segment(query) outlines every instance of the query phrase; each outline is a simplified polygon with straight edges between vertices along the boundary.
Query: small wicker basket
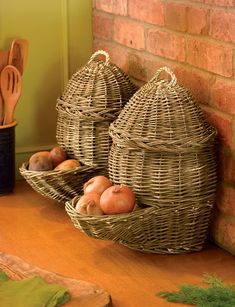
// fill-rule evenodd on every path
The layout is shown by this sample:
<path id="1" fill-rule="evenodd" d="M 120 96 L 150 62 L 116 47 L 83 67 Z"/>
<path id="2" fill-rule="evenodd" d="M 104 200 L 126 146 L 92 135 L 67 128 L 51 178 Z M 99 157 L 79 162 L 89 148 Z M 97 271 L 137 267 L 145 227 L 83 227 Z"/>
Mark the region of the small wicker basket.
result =
<path id="1" fill-rule="evenodd" d="M 74 225 L 74 226 L 87 235 L 96 239 L 107 240 L 112 240 L 124 245 L 128 248 L 148 253 L 169 254 L 179 254 L 202 250 L 207 236 L 208 227 L 214 202 L 214 199 L 192 202 L 190 209 L 187 205 L 182 205 L 175 208 L 150 207 L 144 208 L 137 207 L 132 213 L 99 216 L 83 215 L 80 214 L 74 209 L 79 198 L 78 196 L 73 199 L 65 203 L 65 209 Z"/>
<path id="2" fill-rule="evenodd" d="M 69 81 L 62 96 L 58 100 L 56 108 L 58 113 L 56 136 L 58 144 L 63 147 L 70 156 L 79 160 L 88 165 L 97 165 L 107 170 L 108 160 L 108 155 L 111 144 L 111 139 L 108 132 L 110 123 L 115 120 L 123 107 L 137 89 L 124 72 L 114 64 L 110 62 L 110 56 L 104 51 L 100 50 L 94 53 L 86 65 L 75 73 Z M 96 58 L 100 55 L 105 55 L 105 62 Z"/>
<path id="3" fill-rule="evenodd" d="M 93 176 L 98 173 L 99 169 L 92 166 L 88 166 L 84 165 L 73 170 L 61 171 L 54 170 L 50 171 L 32 171 L 28 170 L 28 163 L 23 163 L 19 169 L 20 173 L 26 180 L 33 189 L 40 194 L 44 196 L 55 200 L 59 202 L 65 202 L 72 199 L 76 196 L 82 193 L 83 184 Z"/>

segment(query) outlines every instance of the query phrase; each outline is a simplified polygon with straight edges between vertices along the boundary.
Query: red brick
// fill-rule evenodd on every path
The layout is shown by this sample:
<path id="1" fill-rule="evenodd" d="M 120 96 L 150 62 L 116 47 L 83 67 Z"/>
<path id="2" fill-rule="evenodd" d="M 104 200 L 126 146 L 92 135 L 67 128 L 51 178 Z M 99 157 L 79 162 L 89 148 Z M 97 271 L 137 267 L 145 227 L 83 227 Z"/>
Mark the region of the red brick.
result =
<path id="1" fill-rule="evenodd" d="M 147 82 L 147 75 L 146 64 L 144 56 L 140 55 L 136 53 L 133 52 L 129 54 L 129 72 L 128 72 L 130 76 L 135 78 L 139 80 Z"/>
<path id="2" fill-rule="evenodd" d="M 166 4 L 165 15 L 165 24 L 168 28 L 179 31 L 183 31 L 183 32 L 187 30 L 187 16 L 186 18 L 187 10 L 187 6 L 182 4 L 174 3 L 175 2 Z"/>
<path id="3" fill-rule="evenodd" d="M 231 187 L 221 186 L 222 187 L 218 188 L 217 195 L 217 206 L 218 208 L 221 212 L 235 217 L 235 189 Z"/>
<path id="4" fill-rule="evenodd" d="M 212 234 L 215 241 L 221 246 L 227 250 L 233 253 L 235 253 L 235 222 L 231 220 L 228 216 L 220 214 L 219 214 L 217 215 L 216 215 L 213 221 Z"/>
<path id="5" fill-rule="evenodd" d="M 147 33 L 147 40 L 146 45 L 147 45 L 146 49 L 151 53 L 157 55 L 174 60 L 180 61 L 184 61 L 185 59 L 185 41 L 184 37 L 181 36 L 173 33 L 163 31 L 156 29 L 149 29 Z"/>
<path id="6" fill-rule="evenodd" d="M 129 52 L 127 49 L 127 48 L 120 46 L 113 46 L 111 53 L 111 61 L 114 63 L 123 70 L 127 73 L 129 70 L 129 65 L 128 58 Z"/>
<path id="7" fill-rule="evenodd" d="M 146 57 L 145 60 L 144 66 L 146 67 L 147 79 L 147 81 L 150 81 L 156 74 L 158 69 L 164 66 L 166 66 L 173 70 L 174 68 L 174 66 L 173 65 L 168 63 L 169 62 L 163 59 L 157 59 L 153 57 Z"/>
<path id="8" fill-rule="evenodd" d="M 94 40 L 93 41 L 93 50 L 94 52 L 98 50 L 102 50 L 106 51 L 109 55 L 110 57 L 110 61 L 113 62 L 114 62 L 113 51 L 113 45 L 108 41 L 96 39 Z"/>
<path id="9" fill-rule="evenodd" d="M 232 64 L 233 66 L 233 52 L 232 48 L 212 43 L 194 39 L 188 38 L 187 43 L 187 62 L 192 65 L 223 76 L 231 77 L 233 73 Z"/>
<path id="10" fill-rule="evenodd" d="M 230 114 L 235 114 L 235 81 L 230 81 L 222 79 L 217 78 L 216 82 L 212 85 L 211 92 L 211 104 L 215 105 L 217 108 L 222 110 Z"/>
<path id="11" fill-rule="evenodd" d="M 223 41 L 230 42 L 235 42 L 235 13 L 233 12 L 229 12 L 218 10 L 215 11 L 211 13 L 211 35 L 215 38 Z"/>
<path id="12" fill-rule="evenodd" d="M 93 47 L 94 50 L 104 50 L 108 52 L 110 56 L 110 60 L 118 66 L 128 74 L 129 76 L 142 81 L 148 81 L 147 76 L 147 66 L 145 57 L 142 55 L 140 55 L 133 50 L 133 51 L 123 46 L 111 44 L 104 41 L 99 41 L 95 40 Z M 161 63 L 159 67 L 163 65 Z M 153 62 L 156 63 L 156 61 Z"/>
<path id="13" fill-rule="evenodd" d="M 149 23 L 159 25 L 164 25 L 164 6 L 161 0 L 144 0 L 146 1 L 140 0 L 129 0 L 128 5 L 129 6 L 128 11 L 130 17 L 133 18 Z"/>
<path id="14" fill-rule="evenodd" d="M 137 49 L 139 50 L 144 49 L 145 45 L 144 28 L 140 24 L 120 18 L 115 18 L 114 22 L 114 26 L 113 39 L 121 44 L 125 45 L 132 48 Z"/>
<path id="15" fill-rule="evenodd" d="M 168 3 L 166 6 L 165 19 L 165 23 L 168 28 L 178 31 L 187 32 L 194 34 L 208 34 L 208 10 L 204 8 L 200 8 L 191 6 L 187 6 L 183 4 L 173 3 Z"/>
<path id="16" fill-rule="evenodd" d="M 209 99 L 209 84 L 212 77 L 210 74 L 196 71 L 188 70 L 181 66 L 176 65 L 163 60 L 159 61 L 159 60 L 149 58 L 145 58 L 143 65 L 145 65 L 147 71 L 148 81 L 154 76 L 159 68 L 163 66 L 167 66 L 172 70 L 176 77 L 177 83 L 182 86 L 191 91 L 196 100 L 201 103 L 207 104 Z"/>
<path id="17" fill-rule="evenodd" d="M 194 2 L 204 3 L 209 5 L 218 6 L 231 7 L 229 6 L 233 7 L 234 6 L 234 2 L 233 1 L 235 0 L 194 0 Z"/>
<path id="18" fill-rule="evenodd" d="M 112 13 L 116 15 L 127 15 L 127 0 L 108 0 L 110 1 L 104 0 L 96 0 L 96 8 L 99 10 L 106 11 L 104 12 Z"/>
<path id="19" fill-rule="evenodd" d="M 103 50 L 109 53 L 110 54 L 111 54 L 112 48 L 111 42 L 97 39 L 94 40 L 93 41 L 93 51 L 102 50 Z"/>
<path id="20" fill-rule="evenodd" d="M 210 124 L 217 129 L 218 133 L 218 138 L 221 145 L 232 148 L 232 123 L 230 118 L 226 117 L 222 114 L 219 112 L 215 112 L 206 108 L 203 108 L 205 114 Z"/>
<path id="21" fill-rule="evenodd" d="M 187 9 L 187 32 L 194 34 L 204 34 L 202 35 L 208 34 L 208 30 L 209 26 L 208 21 L 208 10 L 203 8 L 189 7 Z"/>
<path id="22" fill-rule="evenodd" d="M 210 81 L 212 77 L 210 74 L 193 70 L 187 70 L 182 67 L 178 67 L 175 69 L 175 73 L 177 77 L 178 81 L 178 83 L 187 88 L 190 90 L 197 101 L 204 104 L 208 104 L 209 100 L 209 95 Z"/>
<path id="23" fill-rule="evenodd" d="M 167 66 L 171 68 L 169 64 L 163 60 L 159 60 L 152 56 L 150 56 L 146 54 L 141 54 L 133 52 L 132 52 L 130 53 L 129 54 L 129 75 L 137 79 L 142 81 L 147 82 L 154 77 L 157 72 L 157 70 L 163 66 Z"/>
<path id="24" fill-rule="evenodd" d="M 127 73 L 129 69 L 128 56 L 129 53 L 128 52 L 127 48 L 121 46 L 117 46 L 112 43 L 108 42 L 110 41 L 98 40 L 97 39 L 93 41 L 93 50 L 95 51 L 99 50 L 103 50 L 107 52 L 108 53 L 110 57 L 110 61 L 118 66 L 124 71 Z"/>
<path id="25" fill-rule="evenodd" d="M 220 180 L 222 180 L 230 184 L 235 184 L 235 158 L 234 154 L 230 152 L 226 152 L 222 151 L 219 155 L 219 174 Z"/>
<path id="26" fill-rule="evenodd" d="M 113 19 L 109 17 L 97 14 L 93 14 L 93 19 L 92 17 L 93 25 L 92 23 L 93 31 L 93 35 L 98 37 L 101 38 L 108 39 L 106 40 L 111 39 L 112 35 L 113 25 Z"/>
<path id="27" fill-rule="evenodd" d="M 233 7 L 234 5 L 234 4 L 233 0 L 204 0 L 204 3 L 207 4 L 216 6 L 220 6 L 229 7 L 227 6 Z"/>

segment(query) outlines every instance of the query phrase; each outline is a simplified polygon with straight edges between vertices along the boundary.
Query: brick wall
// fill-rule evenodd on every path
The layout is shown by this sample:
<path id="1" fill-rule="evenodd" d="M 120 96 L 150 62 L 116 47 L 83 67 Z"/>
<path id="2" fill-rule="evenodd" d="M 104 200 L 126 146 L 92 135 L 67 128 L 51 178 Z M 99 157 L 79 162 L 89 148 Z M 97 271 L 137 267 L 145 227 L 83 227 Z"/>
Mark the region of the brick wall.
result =
<path id="1" fill-rule="evenodd" d="M 143 0 L 93 0 L 93 20 L 94 50 L 103 49 L 109 52 L 112 61 L 124 70 L 139 84 L 149 81 L 159 67 L 166 65 L 174 70 L 179 83 L 190 89 L 201 106 L 211 124 L 218 129 L 220 144 L 220 183 L 218 187 L 217 212 L 215 216 L 212 231 L 213 237 L 216 243 L 235 254 L 235 49 L 235 0 Z"/>

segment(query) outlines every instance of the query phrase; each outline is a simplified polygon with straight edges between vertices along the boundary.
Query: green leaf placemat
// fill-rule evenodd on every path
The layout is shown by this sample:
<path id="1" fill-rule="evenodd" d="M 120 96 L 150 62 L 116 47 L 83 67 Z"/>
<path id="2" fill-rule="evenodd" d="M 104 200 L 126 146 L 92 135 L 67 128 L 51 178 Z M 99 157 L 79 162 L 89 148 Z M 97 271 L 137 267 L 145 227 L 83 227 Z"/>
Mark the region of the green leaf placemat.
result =
<path id="1" fill-rule="evenodd" d="M 40 276 L 34 276 L 26 278 L 21 280 L 15 281 L 10 279 L 4 271 L 0 271 L 0 305 L 6 307 L 32 307 L 36 306 L 41 307 L 54 307 L 62 305 L 70 300 L 70 295 L 66 288 L 61 285 L 57 284 L 50 284 L 44 281 L 44 279 Z"/>

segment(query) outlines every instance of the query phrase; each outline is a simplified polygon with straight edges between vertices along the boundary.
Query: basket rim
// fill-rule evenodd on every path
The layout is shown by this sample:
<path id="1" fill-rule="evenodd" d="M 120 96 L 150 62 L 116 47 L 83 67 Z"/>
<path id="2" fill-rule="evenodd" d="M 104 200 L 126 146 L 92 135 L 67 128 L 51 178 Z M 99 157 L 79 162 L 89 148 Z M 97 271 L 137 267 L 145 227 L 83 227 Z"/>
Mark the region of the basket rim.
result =
<path id="1" fill-rule="evenodd" d="M 32 171 L 27 169 L 28 165 L 28 162 L 23 162 L 23 163 L 19 168 L 20 172 L 22 173 L 26 173 L 28 174 L 41 176 L 45 177 L 53 175 L 71 174 L 82 173 L 87 171 L 88 170 L 97 170 L 101 168 L 95 165 L 83 165 L 70 170 L 57 170 L 39 171 Z"/>
<path id="2" fill-rule="evenodd" d="M 126 221 L 129 219 L 134 218 L 139 218 L 144 215 L 149 214 L 159 214 L 159 212 L 163 212 L 166 213 L 170 211 L 174 211 L 177 212 L 185 210 L 195 210 L 194 206 L 193 205 L 189 208 L 188 204 L 183 205 L 185 206 L 177 207 L 171 207 L 153 206 L 149 206 L 141 208 L 142 207 L 136 206 L 135 208 L 132 212 L 108 215 L 107 214 L 101 215 L 83 215 L 79 213 L 75 210 L 75 202 L 83 195 L 77 195 L 72 199 L 68 201 L 66 201 L 65 205 L 65 209 L 69 216 L 71 214 L 67 211 L 72 210 L 74 215 L 81 220 L 89 222 L 90 221 L 97 221 L 106 223 L 109 222 Z M 213 207 L 212 202 L 210 202 L 206 204 L 195 205 L 206 209 L 213 209 Z"/>
<path id="3" fill-rule="evenodd" d="M 128 213 L 113 214 L 107 215 L 109 214 L 97 215 L 83 215 L 79 213 L 79 212 L 75 210 L 75 202 L 83 195 L 77 195 L 79 196 L 75 196 L 72 200 L 66 201 L 65 205 L 65 209 L 70 216 L 69 212 L 67 211 L 72 210 L 75 215 L 82 220 L 93 221 L 100 221 L 107 222 L 108 219 L 109 221 L 116 220 L 121 220 L 125 221 L 131 216 L 139 217 L 144 214 L 143 213 L 143 209 L 145 215 L 146 213 L 150 214 L 155 211 L 158 208 L 154 207 L 141 208 L 137 206 L 136 205 L 133 211 Z"/>
<path id="4" fill-rule="evenodd" d="M 127 132 L 126 131 L 124 135 L 123 129 L 115 127 L 115 121 L 110 124 L 109 130 L 109 134 L 114 144 L 118 144 L 120 146 L 133 148 L 142 149 L 149 151 L 167 151 L 165 152 L 186 151 L 184 152 L 199 150 L 206 148 L 210 145 L 214 145 L 218 135 L 217 130 L 213 127 L 208 128 L 208 135 L 203 138 L 195 140 L 191 139 L 185 140 L 184 144 L 181 141 L 175 140 L 168 141 L 164 139 L 156 139 L 153 141 L 143 140 L 143 138 L 139 138 L 134 135 L 134 136 Z"/>

